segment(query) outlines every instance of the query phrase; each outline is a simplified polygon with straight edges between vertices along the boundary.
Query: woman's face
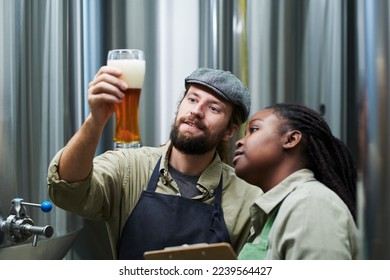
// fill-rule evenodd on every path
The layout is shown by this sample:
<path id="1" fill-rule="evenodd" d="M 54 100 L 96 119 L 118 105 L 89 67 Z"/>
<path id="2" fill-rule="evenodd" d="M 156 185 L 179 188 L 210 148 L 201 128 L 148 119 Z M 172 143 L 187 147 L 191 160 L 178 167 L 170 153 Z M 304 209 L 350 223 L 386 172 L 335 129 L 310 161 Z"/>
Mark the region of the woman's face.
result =
<path id="1" fill-rule="evenodd" d="M 271 177 L 274 171 L 280 164 L 284 157 L 283 148 L 284 137 L 281 134 L 279 128 L 283 121 L 278 115 L 274 114 L 273 109 L 266 109 L 258 112 L 253 115 L 248 123 L 245 135 L 243 138 L 236 142 L 236 150 L 233 161 L 237 176 L 252 184 L 261 187 L 263 183 L 267 181 L 265 176 Z"/>

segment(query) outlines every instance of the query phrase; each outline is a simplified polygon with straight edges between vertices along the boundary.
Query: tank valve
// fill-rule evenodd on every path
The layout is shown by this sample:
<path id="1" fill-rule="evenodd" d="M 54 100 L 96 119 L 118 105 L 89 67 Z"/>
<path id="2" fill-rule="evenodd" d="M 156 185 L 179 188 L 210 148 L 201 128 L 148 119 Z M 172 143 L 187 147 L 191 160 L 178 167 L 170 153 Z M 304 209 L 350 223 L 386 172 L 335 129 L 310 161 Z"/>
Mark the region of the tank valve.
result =
<path id="1" fill-rule="evenodd" d="M 40 207 L 43 212 L 50 212 L 52 208 L 52 204 L 48 201 L 45 201 L 39 204 L 24 202 L 22 198 L 16 198 L 11 201 L 11 205 L 10 214 L 6 219 L 7 220 L 1 222 L 0 226 L 0 230 L 6 233 L 8 233 L 12 241 L 19 243 L 24 241 L 28 239 L 33 235 L 32 246 L 36 247 L 38 240 L 38 236 L 41 235 L 49 238 L 53 235 L 54 231 L 53 227 L 49 225 L 41 227 L 42 226 L 35 226 L 33 221 L 27 214 L 25 206 L 29 206 Z"/>

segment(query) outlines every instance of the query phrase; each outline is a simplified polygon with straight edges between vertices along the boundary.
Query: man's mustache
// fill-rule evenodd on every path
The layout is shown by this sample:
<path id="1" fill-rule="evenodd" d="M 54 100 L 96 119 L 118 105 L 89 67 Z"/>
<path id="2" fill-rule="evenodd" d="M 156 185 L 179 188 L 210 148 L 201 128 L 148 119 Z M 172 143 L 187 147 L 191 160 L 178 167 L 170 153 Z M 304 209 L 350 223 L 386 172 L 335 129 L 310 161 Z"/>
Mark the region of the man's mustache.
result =
<path id="1" fill-rule="evenodd" d="M 178 122 L 179 125 L 183 123 L 193 126 L 194 126 L 202 130 L 205 130 L 206 128 L 206 127 L 200 119 L 196 117 L 192 116 L 188 117 L 181 117 Z"/>

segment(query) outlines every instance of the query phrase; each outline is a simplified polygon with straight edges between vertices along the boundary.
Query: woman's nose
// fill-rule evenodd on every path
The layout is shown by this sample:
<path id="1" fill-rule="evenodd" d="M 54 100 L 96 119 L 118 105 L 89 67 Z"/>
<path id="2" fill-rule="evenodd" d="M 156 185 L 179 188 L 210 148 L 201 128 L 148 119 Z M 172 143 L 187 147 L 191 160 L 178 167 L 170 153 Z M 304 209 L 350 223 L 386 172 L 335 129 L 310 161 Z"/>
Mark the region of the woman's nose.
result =
<path id="1" fill-rule="evenodd" d="M 237 140 L 235 144 L 235 148 L 237 149 L 241 147 L 243 144 L 243 138 L 242 138 L 238 140 Z"/>

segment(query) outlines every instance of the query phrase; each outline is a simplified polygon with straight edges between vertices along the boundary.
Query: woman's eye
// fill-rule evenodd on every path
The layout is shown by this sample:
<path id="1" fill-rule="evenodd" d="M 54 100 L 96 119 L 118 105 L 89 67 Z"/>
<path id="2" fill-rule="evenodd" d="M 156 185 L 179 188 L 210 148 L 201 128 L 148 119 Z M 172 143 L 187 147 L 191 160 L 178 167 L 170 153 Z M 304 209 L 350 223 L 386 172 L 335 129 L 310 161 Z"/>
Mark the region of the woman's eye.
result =
<path id="1" fill-rule="evenodd" d="M 256 127 L 249 127 L 248 132 L 249 130 L 250 135 L 251 134 L 258 130 L 258 128 Z"/>

